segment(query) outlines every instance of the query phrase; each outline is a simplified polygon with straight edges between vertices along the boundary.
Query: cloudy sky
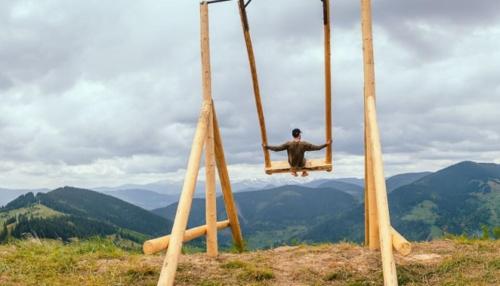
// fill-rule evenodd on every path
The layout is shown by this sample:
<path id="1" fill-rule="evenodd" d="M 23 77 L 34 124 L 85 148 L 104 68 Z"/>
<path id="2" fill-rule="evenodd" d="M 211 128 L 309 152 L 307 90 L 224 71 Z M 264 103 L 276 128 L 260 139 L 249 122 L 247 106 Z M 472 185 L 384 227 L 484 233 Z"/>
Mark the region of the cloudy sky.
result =
<path id="1" fill-rule="evenodd" d="M 199 35 L 199 4 L 195 0 L 131 1 L 57 1 L 43 0 L 21 1 L 0 0 L 0 187 L 21 188 L 56 187 L 69 184 L 85 187 L 181 179 L 187 160 L 201 101 Z M 402 172 L 434 170 L 462 160 L 469 160 L 500 163 L 500 64 L 500 6 L 497 0 L 417 0 L 413 1 L 374 0 L 374 30 L 378 109 L 387 176 Z M 288 140 L 291 127 L 301 127 L 308 142 L 324 142 L 322 34 L 321 2 L 317 0 L 254 0 L 248 9 L 271 144 Z M 232 176 L 236 180 L 265 177 L 262 170 L 263 158 L 247 59 L 236 3 L 230 2 L 210 6 L 213 82 L 213 93 Z M 334 156 L 336 173 L 313 173 L 314 178 L 329 177 L 363 176 L 362 58 L 359 1 L 335 0 L 332 9 L 333 27 Z"/>

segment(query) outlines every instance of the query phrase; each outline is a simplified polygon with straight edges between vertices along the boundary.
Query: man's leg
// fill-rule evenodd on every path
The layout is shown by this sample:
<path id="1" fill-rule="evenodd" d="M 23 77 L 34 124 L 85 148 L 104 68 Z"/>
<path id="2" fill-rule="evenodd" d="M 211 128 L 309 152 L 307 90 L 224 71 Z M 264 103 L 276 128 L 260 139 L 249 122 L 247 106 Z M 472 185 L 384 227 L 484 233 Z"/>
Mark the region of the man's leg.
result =
<path id="1" fill-rule="evenodd" d="M 308 176 L 308 172 L 305 170 L 303 170 L 302 173 L 302 177 L 304 177 Z M 306 163 L 306 158 L 304 158 L 302 163 L 301 167 L 305 167 Z"/>

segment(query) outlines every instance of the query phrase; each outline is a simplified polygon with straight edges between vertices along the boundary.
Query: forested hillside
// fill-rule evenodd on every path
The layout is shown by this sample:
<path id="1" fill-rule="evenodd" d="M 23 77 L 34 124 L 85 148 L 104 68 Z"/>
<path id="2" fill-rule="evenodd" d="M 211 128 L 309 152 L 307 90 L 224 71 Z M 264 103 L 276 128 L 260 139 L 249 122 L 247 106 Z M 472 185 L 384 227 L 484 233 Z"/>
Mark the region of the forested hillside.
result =
<path id="1" fill-rule="evenodd" d="M 0 220 L 4 225 L 3 235 L 9 234 L 14 237 L 22 237 L 27 234 L 38 237 L 69 239 L 73 237 L 81 238 L 99 235 L 103 236 L 113 234 L 117 234 L 125 238 L 140 242 L 147 237 L 165 234 L 170 232 L 172 224 L 169 220 L 162 218 L 136 206 L 113 197 L 101 194 L 93 191 L 68 187 L 64 187 L 44 194 L 40 192 L 36 195 L 29 193 L 18 198 L 0 209 Z"/>

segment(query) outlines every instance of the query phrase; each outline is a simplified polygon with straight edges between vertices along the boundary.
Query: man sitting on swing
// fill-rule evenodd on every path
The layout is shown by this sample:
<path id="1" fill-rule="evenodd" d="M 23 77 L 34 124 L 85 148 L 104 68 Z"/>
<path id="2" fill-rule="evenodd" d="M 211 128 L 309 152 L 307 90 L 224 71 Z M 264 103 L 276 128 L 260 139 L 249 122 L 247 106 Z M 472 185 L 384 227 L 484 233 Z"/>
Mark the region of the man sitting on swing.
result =
<path id="1" fill-rule="evenodd" d="M 332 143 L 330 139 L 326 144 L 320 145 L 315 145 L 301 140 L 301 130 L 296 128 L 292 130 L 293 140 L 278 146 L 264 146 L 266 149 L 274 151 L 282 151 L 287 150 L 288 156 L 288 161 L 290 165 L 291 169 L 291 174 L 296 177 L 298 176 L 297 171 L 302 171 L 302 177 L 308 176 L 308 172 L 306 170 L 302 170 L 306 164 L 306 160 L 303 154 L 307 151 L 315 151 L 320 150 Z"/>

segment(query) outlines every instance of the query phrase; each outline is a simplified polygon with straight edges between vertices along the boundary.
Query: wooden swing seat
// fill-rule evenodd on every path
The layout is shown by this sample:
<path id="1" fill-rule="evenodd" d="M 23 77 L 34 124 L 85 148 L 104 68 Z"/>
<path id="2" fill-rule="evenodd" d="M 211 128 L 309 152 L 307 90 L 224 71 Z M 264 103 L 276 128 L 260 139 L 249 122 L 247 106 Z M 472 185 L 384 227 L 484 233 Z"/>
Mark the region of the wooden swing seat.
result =
<path id="1" fill-rule="evenodd" d="M 332 172 L 333 168 L 331 163 L 326 163 L 326 161 L 323 157 L 323 159 L 308 159 L 304 168 L 300 169 L 307 171 L 323 171 Z M 287 173 L 291 172 L 291 168 L 288 161 L 272 161 L 270 167 L 266 167 L 265 170 L 266 174 L 270 175 L 278 173 Z"/>

